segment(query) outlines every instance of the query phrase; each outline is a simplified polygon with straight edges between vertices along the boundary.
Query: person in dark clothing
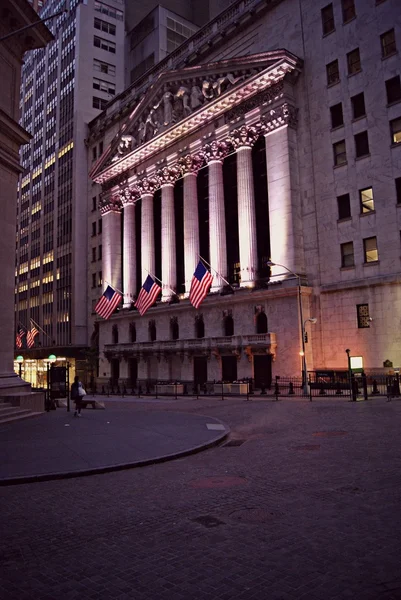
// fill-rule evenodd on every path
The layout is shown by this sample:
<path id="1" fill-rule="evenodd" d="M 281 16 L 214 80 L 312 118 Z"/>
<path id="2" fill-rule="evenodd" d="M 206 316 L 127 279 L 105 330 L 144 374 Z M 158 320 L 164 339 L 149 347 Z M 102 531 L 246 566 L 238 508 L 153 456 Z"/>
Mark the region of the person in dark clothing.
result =
<path id="1" fill-rule="evenodd" d="M 75 407 L 74 417 L 81 417 L 82 401 L 83 396 L 80 392 L 80 388 L 84 389 L 83 388 L 82 384 L 79 380 L 79 376 L 75 376 L 73 384 L 71 386 L 71 395 L 70 393 L 71 398 L 75 403 Z"/>

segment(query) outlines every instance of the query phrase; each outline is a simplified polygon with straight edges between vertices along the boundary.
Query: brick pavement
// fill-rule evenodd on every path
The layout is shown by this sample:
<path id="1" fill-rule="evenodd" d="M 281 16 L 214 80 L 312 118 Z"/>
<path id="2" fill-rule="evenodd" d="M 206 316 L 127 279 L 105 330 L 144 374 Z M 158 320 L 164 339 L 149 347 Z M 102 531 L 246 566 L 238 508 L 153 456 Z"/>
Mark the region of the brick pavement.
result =
<path id="1" fill-rule="evenodd" d="M 148 411 L 185 410 L 218 417 L 232 428 L 234 440 L 246 440 L 241 446 L 219 447 L 168 463 L 90 477 L 1 488 L 0 598 L 11 599 L 49 599 L 252 600 L 401 600 L 400 537 L 401 466 L 399 425 L 401 413 L 401 402 L 386 403 L 382 398 L 358 404 L 327 399 L 310 403 L 302 400 L 244 402 L 240 400 L 209 400 L 148 403 Z M 145 410 L 145 404 L 134 404 L 126 410 Z"/>

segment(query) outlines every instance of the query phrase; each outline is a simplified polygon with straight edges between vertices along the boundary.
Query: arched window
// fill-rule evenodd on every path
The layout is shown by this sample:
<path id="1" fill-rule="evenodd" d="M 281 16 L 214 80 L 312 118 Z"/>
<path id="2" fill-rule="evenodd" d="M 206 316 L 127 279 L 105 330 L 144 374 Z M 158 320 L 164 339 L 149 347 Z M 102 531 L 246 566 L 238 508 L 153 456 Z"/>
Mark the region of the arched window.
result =
<path id="1" fill-rule="evenodd" d="M 136 342 L 136 328 L 135 323 L 130 323 L 129 328 L 129 341 L 132 343 Z"/>
<path id="2" fill-rule="evenodd" d="M 117 325 L 113 325 L 112 330 L 112 343 L 114 344 L 118 344 L 119 338 L 119 334 Z"/>
<path id="3" fill-rule="evenodd" d="M 227 336 L 233 336 L 234 334 L 234 323 L 233 319 L 231 315 L 229 315 L 224 318 L 223 324 L 224 330 L 224 335 Z"/>
<path id="4" fill-rule="evenodd" d="M 256 321 L 256 333 L 266 333 L 268 332 L 267 319 L 266 315 L 264 312 L 260 312 L 257 314 Z"/>
<path id="5" fill-rule="evenodd" d="M 205 330 L 203 318 L 203 315 L 197 315 L 195 319 L 195 337 L 198 338 L 204 338 L 205 334 Z"/>
<path id="6" fill-rule="evenodd" d="M 149 321 L 149 340 L 153 342 L 154 341 L 156 341 L 156 325 L 154 320 L 150 320 L 152 321 Z"/>
<path id="7" fill-rule="evenodd" d="M 174 340 L 178 340 L 179 338 L 179 328 L 178 321 L 177 317 L 173 317 L 170 319 L 170 323 L 171 339 Z"/>

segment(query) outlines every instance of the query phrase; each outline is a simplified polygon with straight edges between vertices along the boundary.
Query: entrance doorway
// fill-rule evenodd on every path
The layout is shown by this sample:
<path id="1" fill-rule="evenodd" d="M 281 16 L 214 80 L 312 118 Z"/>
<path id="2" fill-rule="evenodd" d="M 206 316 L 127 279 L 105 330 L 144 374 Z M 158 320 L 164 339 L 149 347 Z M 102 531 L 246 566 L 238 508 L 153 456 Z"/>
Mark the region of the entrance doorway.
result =
<path id="1" fill-rule="evenodd" d="M 207 380 L 207 357 L 194 357 L 194 383 L 200 385 L 204 384 Z"/>
<path id="2" fill-rule="evenodd" d="M 129 359 L 129 384 L 131 387 L 135 387 L 136 385 L 138 373 L 138 365 L 137 360 L 136 358 L 133 358 Z"/>
<path id="3" fill-rule="evenodd" d="M 232 382 L 237 380 L 237 360 L 236 356 L 222 356 L 222 380 L 228 382 Z"/>
<path id="4" fill-rule="evenodd" d="M 263 385 L 270 389 L 272 381 L 272 359 L 271 355 L 253 355 L 254 371 L 254 387 L 260 389 Z"/>
<path id="5" fill-rule="evenodd" d="M 120 363 L 119 359 L 112 359 L 111 362 L 111 384 L 113 385 L 117 385 L 120 375 Z"/>

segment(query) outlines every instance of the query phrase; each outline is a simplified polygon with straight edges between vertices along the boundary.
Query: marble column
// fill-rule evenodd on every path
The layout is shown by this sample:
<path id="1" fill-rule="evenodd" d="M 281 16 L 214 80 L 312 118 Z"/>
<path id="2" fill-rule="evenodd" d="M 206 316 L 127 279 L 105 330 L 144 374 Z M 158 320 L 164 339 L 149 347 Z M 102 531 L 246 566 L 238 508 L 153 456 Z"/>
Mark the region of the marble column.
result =
<path id="1" fill-rule="evenodd" d="M 121 207 L 119 197 L 105 194 L 100 198 L 100 210 L 102 217 L 102 265 L 103 289 L 110 285 L 117 290 L 122 290 L 121 247 Z"/>
<path id="2" fill-rule="evenodd" d="M 223 278 L 227 278 L 227 272 L 228 268 L 227 263 L 226 238 L 224 196 L 223 173 L 223 161 L 228 152 L 229 146 L 226 142 L 218 142 L 214 141 L 202 147 L 207 161 L 209 172 L 209 245 L 210 263 L 212 268 L 213 280 L 211 291 L 216 292 L 222 289 L 225 284 Z"/>
<path id="3" fill-rule="evenodd" d="M 199 236 L 199 222 L 198 209 L 197 186 L 197 174 L 204 161 L 203 155 L 187 155 L 180 160 L 180 165 L 183 176 L 183 211 L 184 233 L 184 262 L 185 284 L 185 295 L 189 294 L 193 274 L 199 260 L 200 245 Z"/>
<path id="4" fill-rule="evenodd" d="M 305 271 L 303 255 L 301 198 L 300 200 L 297 150 L 296 121 L 296 110 L 291 105 L 285 104 L 270 112 L 268 117 L 262 124 L 265 136 L 268 190 L 271 258 L 272 262 L 284 265 L 288 269 L 298 274 Z M 281 267 L 272 267 L 272 276 L 285 273 Z"/>
<path id="5" fill-rule="evenodd" d="M 236 150 L 237 158 L 237 178 L 238 212 L 239 249 L 240 263 L 241 287 L 254 287 L 257 277 L 258 263 L 255 204 L 254 184 L 252 160 L 252 147 L 260 134 L 255 127 L 243 126 L 231 132 L 230 136 L 230 140 Z"/>
<path id="6" fill-rule="evenodd" d="M 180 173 L 178 167 L 165 167 L 157 172 L 158 177 L 161 189 L 161 238 L 162 286 L 162 300 L 168 301 L 175 291 L 177 286 L 176 253 L 175 227 L 174 204 L 174 184 Z"/>
<path id="7" fill-rule="evenodd" d="M 137 289 L 136 272 L 136 252 L 135 219 L 135 203 L 138 198 L 138 194 L 133 190 L 126 189 L 120 196 L 123 207 L 123 286 L 124 300 L 123 298 L 124 307 L 130 307 Z"/>
<path id="8" fill-rule="evenodd" d="M 153 205 L 153 196 L 155 191 L 158 187 L 157 179 L 145 178 L 137 183 L 137 185 L 141 198 L 142 203 L 141 210 L 141 275 L 142 277 L 141 286 L 149 274 L 155 275 L 155 255 L 154 232 Z"/>

